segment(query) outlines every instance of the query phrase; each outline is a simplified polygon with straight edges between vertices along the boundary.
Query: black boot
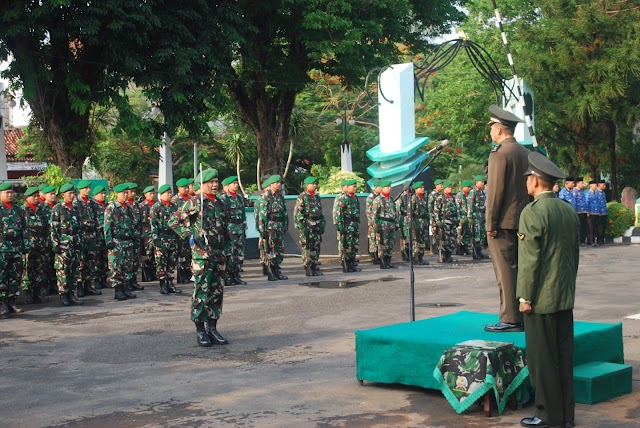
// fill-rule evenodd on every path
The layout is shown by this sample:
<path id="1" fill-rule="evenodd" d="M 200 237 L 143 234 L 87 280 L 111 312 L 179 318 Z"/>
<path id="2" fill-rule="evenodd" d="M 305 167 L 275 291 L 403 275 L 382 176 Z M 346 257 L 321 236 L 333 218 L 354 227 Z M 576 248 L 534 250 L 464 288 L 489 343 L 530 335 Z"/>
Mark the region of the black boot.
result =
<path id="1" fill-rule="evenodd" d="M 78 299 L 75 295 L 73 291 L 69 291 L 71 292 L 68 292 L 68 298 L 70 303 L 72 304 L 79 305 L 83 305 L 84 303 L 83 301 Z"/>
<path id="2" fill-rule="evenodd" d="M 391 264 L 391 257 L 387 256 L 385 258 L 385 263 L 388 269 L 395 269 L 399 266 Z"/>
<path id="3" fill-rule="evenodd" d="M 480 260 L 489 258 L 489 257 L 482 252 L 482 248 L 481 246 L 477 246 L 475 252 L 477 256 L 477 259 L 481 259 Z"/>
<path id="4" fill-rule="evenodd" d="M 223 278 L 224 285 L 225 287 L 234 286 L 235 284 L 236 283 L 232 282 L 232 279 L 229 273 L 227 272 L 224 273 Z"/>
<path id="5" fill-rule="evenodd" d="M 7 299 L 7 305 L 11 313 L 19 314 L 23 312 L 24 311 L 16 306 L 16 296 L 12 296 Z"/>
<path id="6" fill-rule="evenodd" d="M 130 282 L 131 288 L 135 291 L 139 291 L 144 290 L 144 287 L 139 285 L 137 281 L 137 275 L 135 275 L 131 278 Z"/>
<path id="7" fill-rule="evenodd" d="M 389 268 L 386 263 L 386 258 L 384 257 L 380 258 L 379 257 L 379 261 L 380 269 L 389 269 Z"/>
<path id="8" fill-rule="evenodd" d="M 236 285 L 246 285 L 247 283 L 247 282 L 241 279 L 240 276 L 239 272 L 236 272 L 234 277 L 233 280 L 234 281 Z"/>
<path id="9" fill-rule="evenodd" d="M 228 344 L 228 342 L 217 330 L 217 319 L 213 319 L 209 318 L 207 321 L 206 329 L 209 340 L 213 344 L 221 345 Z"/>
<path id="10" fill-rule="evenodd" d="M 159 283 L 160 281 L 160 293 L 165 295 L 168 294 L 169 294 L 169 290 L 167 286 L 167 281 L 166 277 L 164 278 L 160 278 Z"/>
<path id="11" fill-rule="evenodd" d="M 278 280 L 287 280 L 288 278 L 287 276 L 283 275 L 281 270 L 280 266 L 276 264 L 274 267 L 275 268 L 274 272 Z"/>
<path id="12" fill-rule="evenodd" d="M 267 265 L 268 264 L 262 263 L 262 269 L 263 275 L 268 276 L 269 274 L 269 269 Z"/>
<path id="13" fill-rule="evenodd" d="M 43 298 L 42 288 L 38 286 L 33 288 L 32 288 L 31 292 L 32 302 L 37 304 L 39 303 L 43 303 L 45 300 L 44 296 Z"/>
<path id="14" fill-rule="evenodd" d="M 91 295 L 101 295 L 102 293 L 101 291 L 93 286 L 93 280 L 88 280 L 85 285 L 85 290 L 86 294 Z"/>
<path id="15" fill-rule="evenodd" d="M 273 264 L 269 264 L 268 266 L 267 264 L 268 271 L 267 269 L 268 281 L 277 281 L 278 279 L 278 278 L 275 273 L 275 269 Z"/>
<path id="16" fill-rule="evenodd" d="M 63 293 L 61 294 L 60 295 L 60 301 L 61 305 L 66 306 L 70 306 L 71 304 L 68 297 L 67 293 Z"/>
<path id="17" fill-rule="evenodd" d="M 318 267 L 319 266 L 315 263 L 312 263 L 311 268 L 312 272 L 312 276 L 322 276 L 323 274 Z"/>
<path id="18" fill-rule="evenodd" d="M 33 288 L 25 292 L 25 304 L 27 304 L 27 305 L 36 303 L 34 299 L 34 292 Z"/>
<path id="19" fill-rule="evenodd" d="M 196 325 L 197 335 L 197 342 L 199 346 L 208 347 L 212 346 L 212 344 L 205 328 L 204 322 L 200 321 L 194 321 L 195 325 Z"/>
<path id="20" fill-rule="evenodd" d="M 360 268 L 356 267 L 356 261 L 354 260 L 352 260 L 348 262 L 348 272 L 360 272 L 361 270 Z"/>
<path id="21" fill-rule="evenodd" d="M 83 283 L 79 283 L 76 287 L 76 290 L 78 297 L 85 297 L 85 288 Z"/>
<path id="22" fill-rule="evenodd" d="M 169 276 L 167 276 L 166 280 L 167 288 L 169 292 L 170 293 L 174 293 L 178 294 L 182 293 L 182 290 L 175 287 L 174 283 L 173 282 L 173 277 Z"/>
<path id="23" fill-rule="evenodd" d="M 127 299 L 134 298 L 138 297 L 130 291 L 129 288 L 130 283 L 127 283 L 121 287 L 121 290 L 124 295 Z"/>
<path id="24" fill-rule="evenodd" d="M 415 264 L 419 266 L 424 266 L 429 265 L 429 262 L 424 261 L 423 259 L 423 255 L 419 255 Z"/>
<path id="25" fill-rule="evenodd" d="M 372 252 L 369 253 L 371 258 L 372 264 L 376 265 L 377 264 L 379 263 L 377 259 L 376 254 Z"/>
<path id="26" fill-rule="evenodd" d="M 313 272 L 311 267 L 311 263 L 308 263 L 304 265 L 305 271 L 305 276 L 309 277 L 313 276 Z"/>
<path id="27" fill-rule="evenodd" d="M 114 299 L 119 301 L 123 301 L 128 299 L 124 293 L 123 286 L 116 286 L 115 288 L 115 292 Z"/>
<path id="28" fill-rule="evenodd" d="M 1 302 L 0 300 L 0 317 L 7 315 L 11 313 L 6 300 L 2 300 Z"/>

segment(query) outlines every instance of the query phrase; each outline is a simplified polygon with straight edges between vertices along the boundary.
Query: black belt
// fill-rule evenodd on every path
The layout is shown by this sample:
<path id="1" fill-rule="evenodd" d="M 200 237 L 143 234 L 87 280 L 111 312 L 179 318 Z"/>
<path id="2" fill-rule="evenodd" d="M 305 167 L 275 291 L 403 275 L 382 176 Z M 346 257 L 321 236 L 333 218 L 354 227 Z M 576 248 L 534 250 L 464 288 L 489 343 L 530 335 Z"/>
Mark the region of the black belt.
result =
<path id="1" fill-rule="evenodd" d="M 230 223 L 235 224 L 242 224 L 246 221 L 243 219 L 230 219 Z"/>
<path id="2" fill-rule="evenodd" d="M 384 217 L 380 217 L 380 220 L 389 221 L 389 222 L 394 221 L 396 221 L 396 218 L 390 218 Z"/>

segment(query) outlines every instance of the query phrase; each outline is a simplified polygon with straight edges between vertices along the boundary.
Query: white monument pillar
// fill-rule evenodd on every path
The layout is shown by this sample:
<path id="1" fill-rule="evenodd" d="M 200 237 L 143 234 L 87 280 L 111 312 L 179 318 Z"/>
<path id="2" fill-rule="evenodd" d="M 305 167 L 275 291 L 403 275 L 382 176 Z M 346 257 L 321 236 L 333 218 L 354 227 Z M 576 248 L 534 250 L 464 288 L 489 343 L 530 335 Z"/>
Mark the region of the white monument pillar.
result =
<path id="1" fill-rule="evenodd" d="M 172 157 L 171 146 L 171 139 L 166 131 L 164 133 L 163 138 L 163 145 L 160 147 L 159 152 L 160 157 L 159 161 L 158 174 L 158 188 L 165 184 L 169 184 L 173 187 Z"/>
<path id="2" fill-rule="evenodd" d="M 379 108 L 379 118 L 380 152 L 385 153 L 396 152 L 407 146 L 415 140 L 415 117 L 414 94 L 414 81 L 413 62 L 403 64 L 394 64 L 385 70 L 380 76 L 380 82 L 378 94 Z"/>
<path id="3" fill-rule="evenodd" d="M 2 92 L 4 89 L 4 85 L 0 82 L 0 180 L 8 180 L 8 174 L 6 154 L 5 138 L 4 134 L 6 117 L 5 116 L 6 112 L 6 108 Z"/>

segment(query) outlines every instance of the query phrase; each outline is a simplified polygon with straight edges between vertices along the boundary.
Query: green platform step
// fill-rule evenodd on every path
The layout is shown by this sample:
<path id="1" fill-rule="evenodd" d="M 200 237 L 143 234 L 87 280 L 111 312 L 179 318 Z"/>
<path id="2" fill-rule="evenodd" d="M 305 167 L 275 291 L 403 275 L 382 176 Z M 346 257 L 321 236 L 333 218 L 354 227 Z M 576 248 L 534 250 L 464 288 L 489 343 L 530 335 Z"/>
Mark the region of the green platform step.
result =
<path id="1" fill-rule="evenodd" d="M 632 392 L 632 367 L 625 364 L 619 364 L 604 362 L 590 362 L 574 367 L 574 389 L 576 402 L 586 404 L 593 404 L 608 400 Z"/>

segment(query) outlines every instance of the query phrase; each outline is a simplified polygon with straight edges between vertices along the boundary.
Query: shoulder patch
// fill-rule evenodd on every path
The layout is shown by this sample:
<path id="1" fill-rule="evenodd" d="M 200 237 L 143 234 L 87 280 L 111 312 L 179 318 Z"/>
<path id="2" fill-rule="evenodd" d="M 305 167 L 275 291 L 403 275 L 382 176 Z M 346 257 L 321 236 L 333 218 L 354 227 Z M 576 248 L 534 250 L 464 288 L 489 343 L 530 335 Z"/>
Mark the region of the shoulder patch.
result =
<path id="1" fill-rule="evenodd" d="M 500 149 L 501 145 L 502 144 L 497 144 L 492 148 L 491 152 L 496 152 Z"/>
<path id="2" fill-rule="evenodd" d="M 525 234 L 523 233 L 518 232 L 517 235 L 519 240 L 524 240 L 525 238 Z"/>

